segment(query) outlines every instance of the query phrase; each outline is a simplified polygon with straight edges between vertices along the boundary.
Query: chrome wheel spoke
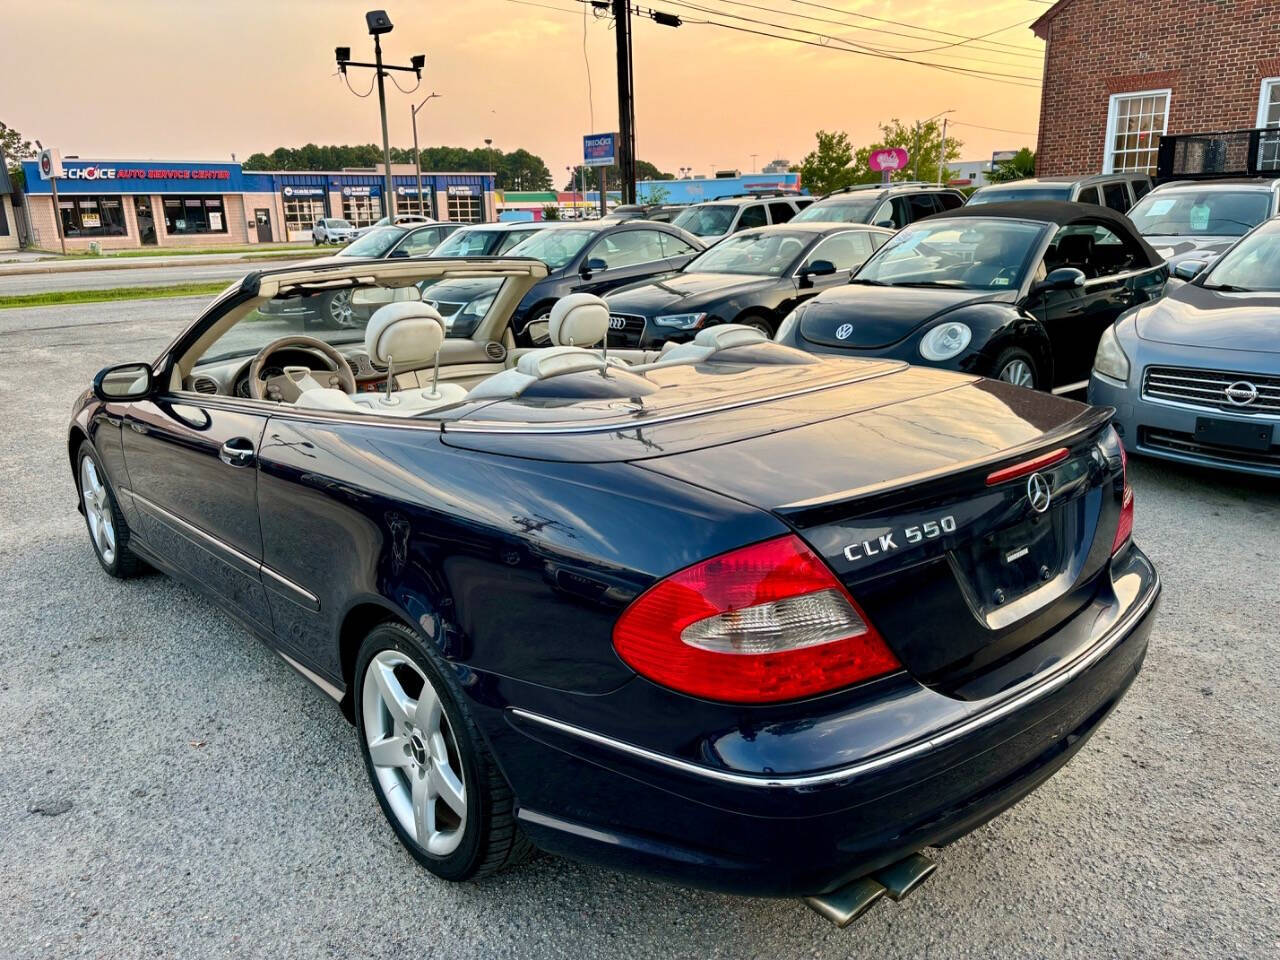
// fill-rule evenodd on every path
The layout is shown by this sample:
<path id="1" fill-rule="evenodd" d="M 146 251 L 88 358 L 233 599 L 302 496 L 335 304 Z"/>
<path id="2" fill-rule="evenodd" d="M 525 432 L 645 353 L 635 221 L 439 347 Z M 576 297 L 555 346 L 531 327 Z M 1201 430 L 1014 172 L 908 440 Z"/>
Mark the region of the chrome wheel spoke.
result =
<path id="1" fill-rule="evenodd" d="M 466 810 L 465 788 L 460 779 L 448 765 L 432 764 L 427 777 L 431 793 L 439 797 L 460 819 L 465 818 Z"/>
<path id="2" fill-rule="evenodd" d="M 425 735 L 431 735 L 437 733 L 439 729 L 442 711 L 439 699 L 430 683 L 424 682 L 421 692 L 412 713 L 411 718 L 413 725 Z"/>
<path id="3" fill-rule="evenodd" d="M 425 770 L 418 770 L 412 776 L 412 806 L 414 818 L 415 838 L 422 846 L 427 847 L 436 831 L 435 812 L 435 798 L 430 791 L 430 780 Z"/>
<path id="4" fill-rule="evenodd" d="M 401 768 L 410 764 L 410 756 L 408 750 L 409 742 L 407 738 L 396 735 L 389 735 L 369 744 L 369 750 L 371 761 L 375 767 L 392 768 Z"/>
<path id="5" fill-rule="evenodd" d="M 393 718 L 401 724 L 406 724 L 412 721 L 415 709 L 415 703 L 406 693 L 395 675 L 391 666 L 380 662 L 374 662 L 370 667 L 383 703 Z"/>

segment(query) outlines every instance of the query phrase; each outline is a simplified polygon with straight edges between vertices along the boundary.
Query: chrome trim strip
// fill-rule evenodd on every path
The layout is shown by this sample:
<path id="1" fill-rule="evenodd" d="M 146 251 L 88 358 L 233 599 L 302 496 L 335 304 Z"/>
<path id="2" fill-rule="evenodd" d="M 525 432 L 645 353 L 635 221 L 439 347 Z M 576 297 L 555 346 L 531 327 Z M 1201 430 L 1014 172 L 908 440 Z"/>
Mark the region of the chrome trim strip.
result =
<path id="1" fill-rule="evenodd" d="M 1055 395 L 1060 395 L 1075 392 L 1088 388 L 1088 379 L 1054 388 L 1050 391 Z"/>
<path id="2" fill-rule="evenodd" d="M 859 383 L 872 381 L 908 365 L 904 361 L 887 359 L 878 362 L 894 364 L 892 368 L 867 375 L 815 385 L 786 392 L 726 403 L 718 406 L 648 418 L 639 417 L 621 422 L 562 427 L 532 426 L 500 427 L 452 426 L 453 421 L 442 421 L 443 434 L 489 434 L 541 436 L 546 435 L 609 433 L 631 430 L 754 406 L 758 404 L 788 399 Z"/>
<path id="3" fill-rule="evenodd" d="M 1249 407 L 1226 407 L 1195 404 L 1153 396 L 1145 392 L 1145 387 L 1138 397 L 1142 402 L 1160 406 L 1180 409 L 1198 413 L 1222 414 L 1231 417 L 1241 417 L 1276 421 L 1280 419 L 1280 410 L 1273 411 L 1253 409 Z"/>
<path id="4" fill-rule="evenodd" d="M 300 585 L 284 576 L 264 563 L 260 565 L 260 572 L 284 588 L 288 593 L 294 595 L 290 598 L 300 602 L 317 612 L 320 608 L 320 601 L 318 597 Z"/>
<path id="5" fill-rule="evenodd" d="M 260 561 L 250 557 L 231 545 L 188 522 L 133 491 L 125 487 L 125 491 L 129 494 L 137 504 L 154 513 L 208 544 L 228 554 L 255 571 L 261 566 Z"/>
<path id="6" fill-rule="evenodd" d="M 1104 657 L 1126 637 L 1133 625 L 1148 613 L 1162 589 L 1158 573 L 1146 597 L 1111 628 L 1101 641 L 1072 661 L 1063 664 L 1046 678 L 1019 692 L 1012 692 L 990 708 L 936 735 L 847 766 L 814 774 L 788 775 L 774 777 L 719 770 L 667 755 L 519 708 L 510 708 L 512 715 L 571 736 L 701 778 L 742 786 L 789 789 L 831 785 L 874 771 L 929 752 L 1009 714 L 1059 689 Z"/>
<path id="7" fill-rule="evenodd" d="M 343 698 L 343 691 L 304 666 L 294 659 L 281 651 L 277 650 L 282 659 L 307 679 L 336 701 L 340 702 Z"/>

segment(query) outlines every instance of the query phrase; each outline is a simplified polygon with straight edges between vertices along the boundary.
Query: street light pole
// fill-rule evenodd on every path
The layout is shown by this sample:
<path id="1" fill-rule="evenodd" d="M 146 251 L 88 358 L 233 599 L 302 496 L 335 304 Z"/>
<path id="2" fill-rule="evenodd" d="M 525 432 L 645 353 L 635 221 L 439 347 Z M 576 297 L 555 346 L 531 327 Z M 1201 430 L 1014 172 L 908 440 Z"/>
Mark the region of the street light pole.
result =
<path id="1" fill-rule="evenodd" d="M 920 148 L 920 139 L 923 125 L 947 114 L 955 112 L 954 108 L 945 110 L 928 118 L 923 121 L 917 120 L 915 126 L 915 132 L 914 149 L 912 155 L 913 170 L 912 175 L 913 180 L 919 180 L 918 163 Z"/>
<path id="2" fill-rule="evenodd" d="M 417 113 L 432 99 L 440 97 L 439 93 L 433 92 L 416 106 L 411 108 L 411 117 L 413 130 L 417 196 L 418 211 L 423 217 L 427 215 L 423 200 L 423 190 L 422 173 L 418 135 L 416 124 Z"/>
<path id="3" fill-rule="evenodd" d="M 388 125 L 385 96 L 383 63 L 379 35 L 374 34 L 375 48 L 376 77 L 379 102 L 384 153 L 384 205 L 386 209 L 383 215 L 390 215 L 390 208 L 392 192 L 392 180 Z"/>

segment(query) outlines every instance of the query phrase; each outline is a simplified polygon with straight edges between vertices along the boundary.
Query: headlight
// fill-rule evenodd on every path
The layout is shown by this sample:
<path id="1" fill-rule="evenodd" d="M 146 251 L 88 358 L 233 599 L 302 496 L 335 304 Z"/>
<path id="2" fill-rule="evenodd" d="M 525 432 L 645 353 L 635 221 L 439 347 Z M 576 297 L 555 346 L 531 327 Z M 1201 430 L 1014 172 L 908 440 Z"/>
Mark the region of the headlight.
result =
<path id="1" fill-rule="evenodd" d="M 957 357 L 972 341 L 972 331 L 966 324 L 953 321 L 944 323 L 930 330 L 923 338 L 918 351 L 924 359 L 932 361 L 944 361 Z"/>
<path id="2" fill-rule="evenodd" d="M 1127 383 L 1130 370 L 1130 363 L 1120 345 L 1113 326 L 1107 328 L 1103 333 L 1099 343 L 1094 362 L 1094 371 L 1104 376 L 1123 383 Z"/>
<path id="3" fill-rule="evenodd" d="M 655 322 L 658 326 L 681 330 L 689 330 L 697 328 L 706 317 L 706 312 L 700 313 L 690 313 L 660 316 L 655 318 Z"/>
<path id="4" fill-rule="evenodd" d="M 774 340 L 777 342 L 782 342 L 791 336 L 794 329 L 798 324 L 802 311 L 802 307 L 795 307 L 783 320 L 775 333 Z"/>
<path id="5" fill-rule="evenodd" d="M 490 295 L 469 302 L 461 311 L 462 315 L 475 316 L 482 316 L 487 313 L 495 299 L 495 295 Z"/>

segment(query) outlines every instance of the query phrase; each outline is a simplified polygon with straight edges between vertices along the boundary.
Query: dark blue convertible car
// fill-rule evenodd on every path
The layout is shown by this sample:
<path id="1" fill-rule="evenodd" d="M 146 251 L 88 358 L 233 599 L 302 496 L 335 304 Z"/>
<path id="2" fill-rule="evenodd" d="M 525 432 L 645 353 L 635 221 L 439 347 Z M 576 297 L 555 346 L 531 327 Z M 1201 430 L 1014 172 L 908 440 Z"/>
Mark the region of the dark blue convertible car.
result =
<path id="1" fill-rule="evenodd" d="M 843 924 L 883 896 L 902 897 L 934 869 L 922 851 L 949 843 L 1023 798 L 1072 757 L 1126 692 L 1143 660 L 1160 581 L 1131 538 L 1133 501 L 1110 411 L 958 372 L 798 352 L 743 326 L 721 325 L 657 352 L 609 348 L 607 307 L 590 293 L 563 297 L 549 317 L 550 348 L 515 349 L 508 322 L 515 307 L 548 268 L 537 260 L 476 258 L 314 265 L 253 273 L 221 295 L 153 361 L 105 368 L 75 405 L 66 447 L 93 547 L 106 573 L 124 578 L 154 566 L 216 602 L 337 702 L 354 723 L 378 804 L 407 850 L 436 875 L 456 881 L 482 877 L 537 848 L 687 884 L 757 895 L 796 896 Z M 498 290 L 469 338 L 445 338 L 439 312 L 421 300 L 420 283 L 462 276 L 494 278 Z M 265 304 L 328 296 L 338 289 L 375 308 L 366 329 L 325 331 L 319 340 Z"/>

